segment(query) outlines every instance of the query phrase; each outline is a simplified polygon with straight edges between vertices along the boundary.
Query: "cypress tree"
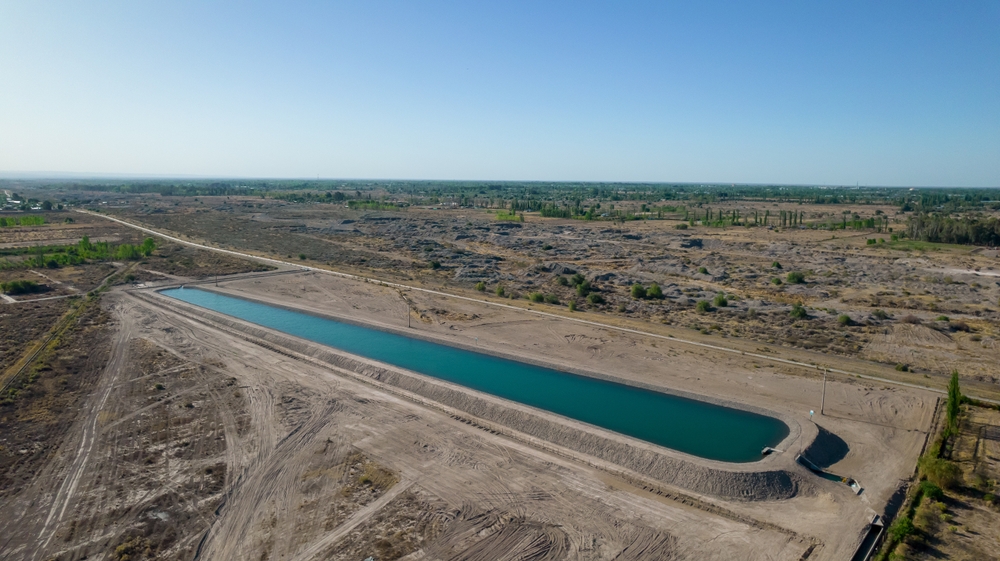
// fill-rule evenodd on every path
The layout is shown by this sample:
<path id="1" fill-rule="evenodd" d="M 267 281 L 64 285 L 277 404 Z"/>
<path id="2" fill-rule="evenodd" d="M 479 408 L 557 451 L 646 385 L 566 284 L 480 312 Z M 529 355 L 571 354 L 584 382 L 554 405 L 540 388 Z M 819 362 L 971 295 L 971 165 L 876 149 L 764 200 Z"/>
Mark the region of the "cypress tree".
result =
<path id="1" fill-rule="evenodd" d="M 958 374 L 958 370 L 953 370 L 948 387 L 948 396 L 946 408 L 948 427 L 954 429 L 956 426 L 962 398 L 960 390 Z"/>

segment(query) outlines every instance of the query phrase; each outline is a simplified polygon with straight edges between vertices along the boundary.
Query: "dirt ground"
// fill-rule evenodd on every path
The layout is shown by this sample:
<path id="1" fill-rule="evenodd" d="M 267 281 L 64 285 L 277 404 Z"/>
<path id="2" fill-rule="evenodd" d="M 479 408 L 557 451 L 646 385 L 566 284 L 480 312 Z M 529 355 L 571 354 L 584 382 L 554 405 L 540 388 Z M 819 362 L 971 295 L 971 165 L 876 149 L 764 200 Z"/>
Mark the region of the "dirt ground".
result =
<path id="1" fill-rule="evenodd" d="M 961 418 L 959 432 L 949 458 L 958 463 L 962 471 L 961 482 L 954 488 L 946 490 L 942 502 L 927 501 L 918 508 L 915 521 L 919 531 L 910 542 L 896 549 L 908 559 L 928 560 L 933 559 L 975 560 L 996 558 L 1000 540 L 1000 502 L 996 498 L 1000 476 L 1000 411 L 967 405 Z"/>
<path id="2" fill-rule="evenodd" d="M 479 346 L 571 369 L 582 364 L 590 370 L 628 380 L 767 408 L 808 423 L 808 410 L 818 410 L 823 381 L 810 371 L 716 353 L 702 348 L 649 339 L 558 319 L 531 317 L 521 312 L 488 307 L 480 304 L 413 292 L 405 293 L 413 314 L 412 329 L 453 343 Z M 866 489 L 862 499 L 879 512 L 901 482 L 912 473 L 915 458 L 923 444 L 936 396 L 843 379 L 827 383 L 825 415 L 816 417 L 818 424 L 845 441 L 849 450 L 841 457 L 831 458 L 830 471 L 861 481 Z M 316 273 L 282 277 L 280 282 L 257 279 L 222 284 L 224 290 L 265 301 L 309 307 L 314 310 L 372 323 L 402 326 L 407 308 L 398 292 L 375 284 L 349 282 Z M 785 506 L 763 516 L 759 504 L 752 509 L 756 517 L 774 521 L 802 523 L 803 516 L 818 517 L 813 507 L 802 505 L 802 511 Z"/>
<path id="3" fill-rule="evenodd" d="M 785 501 L 744 503 L 702 496 L 693 505 L 646 491 L 615 474 L 482 429 L 342 376 L 330 369 L 292 358 L 123 295 L 115 297 L 114 314 L 121 326 L 112 360 L 101 383 L 110 397 L 87 408 L 80 422 L 102 423 L 85 461 L 61 467 L 80 476 L 74 492 L 35 486 L 12 498 L 20 513 L 6 552 L 27 551 L 31 540 L 50 539 L 44 555 L 75 559 L 124 546 L 162 558 L 189 558 L 201 548 L 200 558 L 349 558 L 357 552 L 389 558 L 548 558 L 619 559 L 678 558 L 799 559 L 809 549 L 811 560 L 849 557 L 861 537 L 868 509 L 880 512 L 902 479 L 909 477 L 937 398 L 920 392 L 887 388 L 854 381 L 828 382 L 825 413 L 817 422 L 848 446 L 828 459 L 830 471 L 860 480 L 866 490 L 858 497 L 846 486 L 815 477 L 811 491 Z M 445 340 L 471 339 L 558 365 L 585 361 L 588 368 L 619 377 L 764 407 L 806 422 L 823 387 L 817 377 L 688 346 L 651 341 L 603 329 L 414 293 L 407 295 L 418 331 Z M 366 322 L 404 321 L 406 305 L 395 290 L 314 273 L 257 277 L 220 283 L 220 289 L 268 300 L 305 304 Z M 394 481 L 385 491 L 372 483 L 351 487 L 367 469 Z M 85 520 L 108 527 L 103 533 L 68 531 Z M 97 474 L 121 472 L 126 480 L 112 486 Z M 164 516 L 172 521 L 173 534 L 152 526 Z M 79 459 L 73 439 L 67 439 L 65 457 Z M 221 470 L 227 475 L 221 488 L 210 483 Z M 129 455 L 109 444 L 129 442 Z M 62 521 L 48 515 L 66 508 Z M 111 497 L 83 503 L 86 497 Z"/>
<path id="4" fill-rule="evenodd" d="M 306 264 L 482 297 L 473 287 L 483 281 L 488 296 L 501 286 L 506 297 L 524 300 L 532 293 L 551 296 L 564 311 L 569 303 L 613 321 L 632 321 L 661 326 L 692 336 L 745 340 L 790 350 L 805 350 L 915 372 L 924 384 L 943 388 L 952 369 L 958 369 L 966 385 L 984 397 L 1000 398 L 1000 379 L 994 366 L 1000 334 L 1000 266 L 996 249 L 891 240 L 891 232 L 695 226 L 678 231 L 679 220 L 638 221 L 617 223 L 542 218 L 528 212 L 524 222 L 498 222 L 493 212 L 468 208 L 446 209 L 411 208 L 396 212 L 355 211 L 334 204 L 303 204 L 235 197 L 147 197 L 108 212 L 163 230 L 179 233 L 190 239 Z M 882 213 L 896 233 L 905 229 L 906 216 L 893 207 L 729 202 L 711 205 L 716 212 L 801 211 L 807 220 L 820 220 L 852 213 L 867 217 Z M 581 273 L 604 302 L 593 303 L 578 294 L 567 278 Z M 635 299 L 630 294 L 631 285 L 660 285 L 663 299 Z M 912 338 L 896 329 L 917 322 L 938 335 Z M 719 293 L 727 297 L 726 305 L 698 311 L 698 302 L 712 302 Z M 793 304 L 803 304 L 806 318 L 790 317 Z M 804 283 L 786 281 L 788 272 L 803 272 Z"/>
<path id="5" fill-rule="evenodd" d="M 483 299 L 473 283 L 503 284 L 522 299 L 492 298 L 518 310 L 314 273 L 256 273 L 262 266 L 166 242 L 136 272 L 135 282 L 186 282 L 220 273 L 250 273 L 220 280 L 218 290 L 372 324 L 412 330 L 424 337 L 661 388 L 764 409 L 809 429 L 771 461 L 794 470 L 809 482 L 793 498 L 777 501 L 739 501 L 654 484 L 598 460 L 489 428 L 489 423 L 455 415 L 278 347 L 261 345 L 222 327 L 116 289 L 101 298 L 110 317 L 108 358 L 67 418 L 62 434 L 3 499 L 16 515 L 0 520 L 0 558 L 49 559 L 445 559 L 843 559 L 852 556 L 871 514 L 884 512 L 912 474 L 939 398 L 934 393 L 832 374 L 825 384 L 818 371 L 764 358 L 769 356 L 934 386 L 943 385 L 945 370 L 960 366 L 965 384 L 987 396 L 997 388 L 993 354 L 997 292 L 985 279 L 989 256 L 967 250 L 872 247 L 861 236 L 839 239 L 808 232 L 727 229 L 679 232 L 658 224 L 582 224 L 577 221 L 543 221 L 507 228 L 473 212 L 360 213 L 204 197 L 199 208 L 146 205 L 141 220 L 203 240 L 312 265 L 358 272 Z M 812 459 L 832 473 L 859 481 L 863 493 L 812 474 L 791 460 L 818 432 L 827 442 Z M 603 305 L 577 298 L 578 312 L 567 311 L 573 293 L 556 280 L 581 271 L 607 299 Z M 773 285 L 771 262 L 791 258 L 809 273 L 805 285 Z M 664 300 L 635 300 L 627 294 L 633 281 L 663 285 Z M 693 303 L 722 291 L 733 303 L 701 315 Z M 536 290 L 559 295 L 561 305 L 528 303 L 522 295 Z M 787 311 L 795 301 L 807 304 L 809 319 L 789 320 Z M 640 329 L 660 337 L 622 332 L 611 325 Z"/>
<path id="6" fill-rule="evenodd" d="M 353 547 L 375 553 L 440 556 L 454 551 L 463 558 L 484 559 L 528 551 L 536 552 L 519 558 L 646 559 L 651 551 L 661 558 L 690 558 L 709 548 L 721 557 L 798 559 L 810 544 L 785 532 L 758 528 L 633 489 L 620 481 L 616 491 L 606 474 L 502 438 L 312 365 L 271 351 L 168 312 L 145 307 L 123 295 L 111 308 L 118 326 L 110 361 L 63 447 L 31 485 L 5 500 L 16 516 L 3 519 L 4 555 L 30 559 L 130 558 L 204 559 L 312 559 L 327 552 L 345 559 Z"/>

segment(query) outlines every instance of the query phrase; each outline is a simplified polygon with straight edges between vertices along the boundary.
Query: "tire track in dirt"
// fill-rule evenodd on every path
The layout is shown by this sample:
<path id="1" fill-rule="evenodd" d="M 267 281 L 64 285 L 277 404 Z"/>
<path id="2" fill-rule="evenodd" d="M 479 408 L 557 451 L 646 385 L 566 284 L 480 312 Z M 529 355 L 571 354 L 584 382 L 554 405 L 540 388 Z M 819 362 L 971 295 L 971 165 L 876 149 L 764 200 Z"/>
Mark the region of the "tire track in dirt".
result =
<path id="1" fill-rule="evenodd" d="M 32 558 L 37 559 L 54 537 L 57 527 L 63 520 L 69 506 L 75 497 L 75 493 L 89 461 L 99 434 L 99 414 L 104 408 L 114 386 L 121 375 L 123 367 L 128 357 L 128 341 L 131 337 L 133 329 L 130 316 L 125 308 L 126 304 L 119 304 L 114 307 L 113 311 L 119 322 L 119 329 L 112 342 L 111 358 L 102 375 L 100 384 L 94 393 L 91 403 L 87 406 L 78 446 L 71 466 L 54 496 L 46 519 L 38 535 L 39 546 Z"/>
<path id="2" fill-rule="evenodd" d="M 338 542 L 345 537 L 353 530 L 370 519 L 375 514 L 397 497 L 412 486 L 414 481 L 410 479 L 403 479 L 397 483 L 379 498 L 357 511 L 329 534 L 318 540 L 307 549 L 292 559 L 292 561 L 310 561 Z"/>

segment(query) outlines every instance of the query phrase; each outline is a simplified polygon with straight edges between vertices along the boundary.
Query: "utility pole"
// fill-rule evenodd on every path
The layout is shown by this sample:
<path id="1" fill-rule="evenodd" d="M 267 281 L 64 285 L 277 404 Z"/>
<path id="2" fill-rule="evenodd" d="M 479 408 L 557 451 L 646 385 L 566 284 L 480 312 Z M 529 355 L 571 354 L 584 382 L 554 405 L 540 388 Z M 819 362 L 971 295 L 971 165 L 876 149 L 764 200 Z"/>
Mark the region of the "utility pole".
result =
<path id="1" fill-rule="evenodd" d="M 821 415 L 824 415 L 825 403 L 825 396 L 827 376 L 827 371 L 828 370 L 824 369 L 822 396 L 821 405 Z"/>
<path id="2" fill-rule="evenodd" d="M 406 307 L 407 325 L 408 328 L 411 328 L 411 312 L 410 308 L 409 303 L 402 291 L 400 291 L 403 300 Z"/>

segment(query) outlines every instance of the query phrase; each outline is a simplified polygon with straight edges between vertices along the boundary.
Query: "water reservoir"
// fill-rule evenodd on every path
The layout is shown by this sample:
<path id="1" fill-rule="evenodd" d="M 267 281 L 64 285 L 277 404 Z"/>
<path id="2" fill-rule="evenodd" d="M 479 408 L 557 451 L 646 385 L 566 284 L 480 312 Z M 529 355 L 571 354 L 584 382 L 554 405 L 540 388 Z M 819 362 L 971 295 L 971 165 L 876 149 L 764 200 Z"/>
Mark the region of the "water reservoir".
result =
<path id="1" fill-rule="evenodd" d="M 164 289 L 164 295 L 288 334 L 561 415 L 665 447 L 708 459 L 730 462 L 752 462 L 761 458 L 761 450 L 766 446 L 775 446 L 789 434 L 788 425 L 775 418 L 743 410 L 542 367 L 329 319 L 198 289 Z"/>

